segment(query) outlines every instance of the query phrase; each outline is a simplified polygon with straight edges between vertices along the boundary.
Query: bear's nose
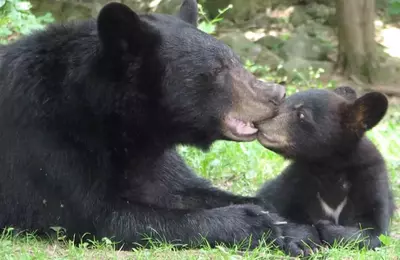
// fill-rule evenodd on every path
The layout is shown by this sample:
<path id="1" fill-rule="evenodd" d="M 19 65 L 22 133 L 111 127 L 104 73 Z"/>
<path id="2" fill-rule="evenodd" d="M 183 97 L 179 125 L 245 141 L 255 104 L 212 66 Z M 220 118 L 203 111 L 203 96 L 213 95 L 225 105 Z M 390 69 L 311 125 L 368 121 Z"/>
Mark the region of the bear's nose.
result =
<path id="1" fill-rule="evenodd" d="M 286 90 L 284 86 L 278 84 L 274 84 L 272 88 L 273 88 L 272 93 L 272 98 L 270 98 L 270 101 L 276 105 L 280 105 L 280 104 L 285 97 L 286 95 Z"/>
<path id="2" fill-rule="evenodd" d="M 259 97 L 274 104 L 278 106 L 286 96 L 286 91 L 285 87 L 279 84 L 273 83 L 268 83 L 260 81 L 258 81 L 258 84 L 256 84 L 259 90 Z"/>

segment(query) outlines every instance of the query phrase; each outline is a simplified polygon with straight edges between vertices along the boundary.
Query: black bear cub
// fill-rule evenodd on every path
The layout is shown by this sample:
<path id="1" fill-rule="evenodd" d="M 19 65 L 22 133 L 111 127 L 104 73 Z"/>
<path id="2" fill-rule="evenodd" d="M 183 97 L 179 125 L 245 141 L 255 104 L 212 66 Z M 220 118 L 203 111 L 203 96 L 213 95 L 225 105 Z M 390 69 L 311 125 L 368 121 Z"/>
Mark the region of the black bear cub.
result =
<path id="1" fill-rule="evenodd" d="M 354 241 L 359 247 L 375 248 L 380 246 L 379 234 L 388 234 L 388 226 L 394 210 L 394 203 L 384 160 L 374 144 L 364 136 L 365 132 L 376 126 L 386 113 L 389 103 L 383 94 L 376 92 L 368 93 L 358 98 L 354 90 L 347 86 L 329 90 L 308 90 L 291 95 L 279 108 L 279 115 L 258 125 L 259 129 L 258 140 L 265 147 L 293 161 L 279 176 L 265 184 L 258 193 L 259 198 L 273 205 L 281 216 L 299 224 L 304 224 L 304 231 L 314 235 L 314 242 L 331 245 L 335 242 Z"/>

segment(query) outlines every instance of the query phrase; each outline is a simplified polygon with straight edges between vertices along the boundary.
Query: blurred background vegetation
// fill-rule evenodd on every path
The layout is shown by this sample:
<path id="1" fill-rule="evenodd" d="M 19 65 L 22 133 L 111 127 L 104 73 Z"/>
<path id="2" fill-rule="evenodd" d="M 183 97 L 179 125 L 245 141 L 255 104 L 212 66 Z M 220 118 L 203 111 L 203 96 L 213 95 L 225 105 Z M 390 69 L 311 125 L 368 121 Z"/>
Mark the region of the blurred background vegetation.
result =
<path id="1" fill-rule="evenodd" d="M 240 56 L 245 66 L 261 79 L 286 84 L 289 94 L 307 88 L 329 88 L 344 84 L 356 87 L 359 92 L 377 90 L 384 92 L 390 99 L 390 109 L 382 123 L 367 134 L 381 150 L 387 162 L 398 206 L 400 201 L 400 32 L 400 0 L 209 0 L 199 0 L 199 28 L 225 42 Z M 207 154 L 190 147 L 179 147 L 180 152 L 186 160 L 199 174 L 212 180 L 216 185 L 241 194 L 251 194 L 267 179 L 277 174 L 289 163 L 256 143 L 221 142 L 216 143 Z M 0 0 L 0 44 L 5 44 L 51 23 L 96 17 L 100 9 L 109 0 Z M 87 252 L 85 243 L 76 248 L 67 240 L 67 246 L 46 242 L 38 242 L 34 236 L 25 237 L 21 240 L 14 240 L 4 233 L 0 237 L 0 259 L 105 259 L 126 258 L 124 253 L 105 250 Z M 282 253 L 270 252 L 266 249 L 244 254 L 220 248 L 176 253 L 168 247 L 146 251 L 136 251 L 135 259 L 164 259 L 173 256 L 186 259 L 201 258 L 236 259 L 243 258 L 264 258 L 270 254 L 282 256 Z M 397 259 L 400 254 L 400 212 L 397 211 L 392 224 L 392 240 L 385 238 L 385 248 L 376 252 L 345 249 L 331 250 L 327 253 L 320 253 L 316 257 L 327 256 L 331 259 Z M 176 13 L 182 0 L 120 0 L 139 12 Z M 110 245 L 109 240 L 105 240 L 106 248 Z"/>
<path id="2" fill-rule="evenodd" d="M 339 79 L 343 82 L 348 80 L 365 89 L 379 89 L 391 95 L 400 95 L 400 90 L 396 85 L 400 80 L 400 49 L 398 45 L 400 37 L 400 0 L 283 0 L 199 0 L 201 13 L 200 20 L 200 28 L 230 45 L 253 70 L 257 74 L 276 74 L 284 83 L 309 77 L 310 68 L 320 71 L 321 80 Z M 0 0 L 0 42 L 4 43 L 14 39 L 21 34 L 27 34 L 33 29 L 37 29 L 48 23 L 96 17 L 99 10 L 109 0 Z M 119 0 L 140 12 L 176 13 L 182 0 Z"/>

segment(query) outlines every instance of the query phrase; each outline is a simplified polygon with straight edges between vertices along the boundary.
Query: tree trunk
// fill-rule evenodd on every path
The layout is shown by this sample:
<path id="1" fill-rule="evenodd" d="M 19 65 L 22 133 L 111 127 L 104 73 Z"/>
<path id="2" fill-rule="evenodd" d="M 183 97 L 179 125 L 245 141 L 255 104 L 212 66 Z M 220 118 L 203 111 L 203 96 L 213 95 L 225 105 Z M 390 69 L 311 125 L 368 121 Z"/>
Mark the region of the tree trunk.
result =
<path id="1" fill-rule="evenodd" d="M 337 15 L 338 23 L 339 52 L 336 67 L 338 72 L 355 81 L 367 83 L 374 83 L 374 75 L 378 65 L 376 57 L 376 45 L 374 37 L 375 33 L 374 21 L 375 15 L 375 0 L 336 0 Z"/>

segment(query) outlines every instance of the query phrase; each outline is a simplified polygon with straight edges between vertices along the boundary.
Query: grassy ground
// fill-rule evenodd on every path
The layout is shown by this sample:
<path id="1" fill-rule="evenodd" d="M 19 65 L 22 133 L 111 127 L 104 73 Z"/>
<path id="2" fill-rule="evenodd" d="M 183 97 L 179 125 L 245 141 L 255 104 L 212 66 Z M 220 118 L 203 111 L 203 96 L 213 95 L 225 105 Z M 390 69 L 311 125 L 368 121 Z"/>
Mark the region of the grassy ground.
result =
<path id="1" fill-rule="evenodd" d="M 107 240 L 97 243 L 88 244 L 84 243 L 78 246 L 73 246 L 69 241 L 41 240 L 32 235 L 13 238 L 4 233 L 0 239 L 0 259 L 169 259 L 258 259 L 285 258 L 282 252 L 274 251 L 267 247 L 261 247 L 253 251 L 245 252 L 220 247 L 213 249 L 206 247 L 200 250 L 189 250 L 177 251 L 168 246 L 164 245 L 144 250 L 138 250 L 131 252 L 122 252 L 115 250 L 112 244 Z M 264 149 L 257 142 L 249 143 L 217 142 L 207 154 L 192 148 L 180 147 L 180 151 L 185 157 L 188 163 L 201 175 L 212 180 L 216 185 L 240 194 L 252 194 L 263 182 L 279 173 L 289 163 L 275 154 Z M 400 178 L 399 174 L 400 166 L 400 106 L 392 103 L 390 109 L 383 122 L 367 135 L 378 145 L 387 161 L 393 188 L 395 192 L 396 204 L 400 206 Z M 400 213 L 398 210 L 392 222 L 392 238 L 384 238 L 386 246 L 377 251 L 361 251 L 348 248 L 336 248 L 314 255 L 313 258 L 320 259 L 398 259 L 400 255 Z"/>

